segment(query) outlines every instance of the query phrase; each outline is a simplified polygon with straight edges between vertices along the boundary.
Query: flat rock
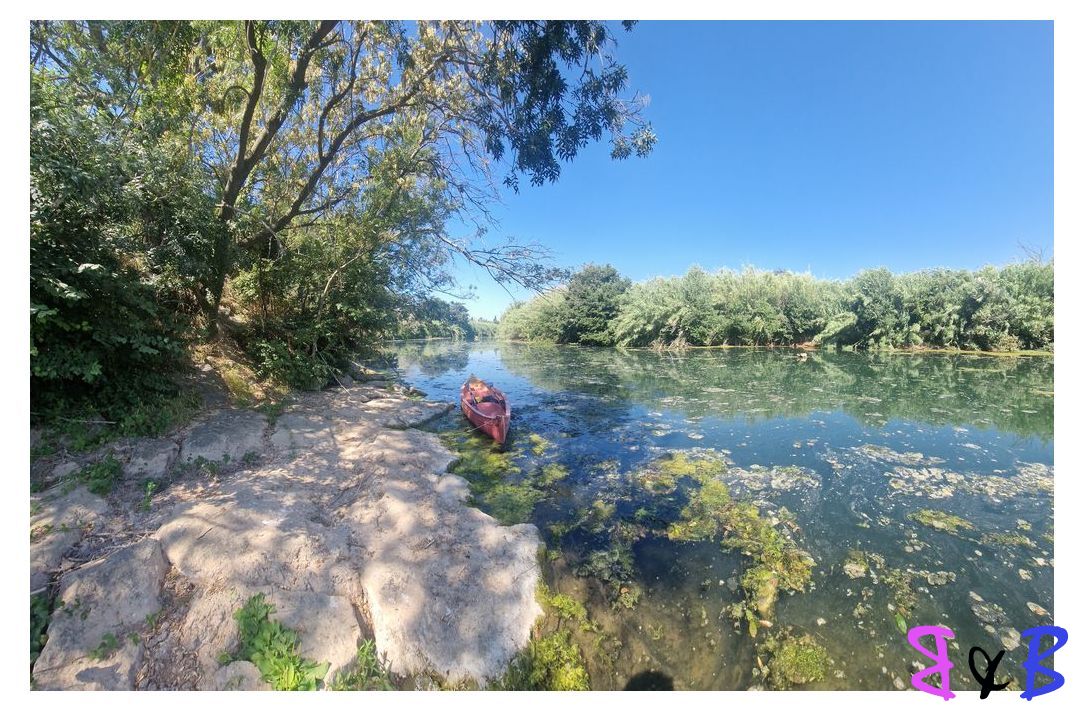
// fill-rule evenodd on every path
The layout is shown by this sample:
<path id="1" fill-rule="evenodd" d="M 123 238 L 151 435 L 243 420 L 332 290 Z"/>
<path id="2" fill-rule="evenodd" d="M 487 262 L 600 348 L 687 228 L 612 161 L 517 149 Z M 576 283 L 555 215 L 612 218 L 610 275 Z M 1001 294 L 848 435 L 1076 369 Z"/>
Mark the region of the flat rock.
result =
<path id="1" fill-rule="evenodd" d="M 263 436 L 267 425 L 266 418 L 258 412 L 247 410 L 222 410 L 194 426 L 187 433 L 181 446 L 180 459 L 184 462 L 193 462 L 201 459 L 210 462 L 239 462 L 248 454 L 261 452 L 263 448 Z"/>
<path id="2" fill-rule="evenodd" d="M 134 643 L 128 639 L 129 633 L 142 628 L 148 616 L 160 609 L 159 597 L 167 566 L 157 540 L 147 539 L 114 552 L 104 559 L 89 564 L 62 577 L 57 609 L 53 613 L 48 630 L 48 640 L 33 669 L 35 687 L 42 689 L 93 690 L 100 689 L 116 690 L 131 689 L 144 651 L 142 643 Z M 92 659 L 88 652 L 100 648 L 111 634 L 118 647 L 106 654 L 104 659 Z"/>
<path id="3" fill-rule="evenodd" d="M 460 476 L 439 475 L 453 458 L 435 435 L 414 430 L 384 433 L 367 464 L 381 472 L 383 497 L 356 502 L 346 514 L 358 541 L 368 553 L 361 575 L 378 649 L 387 658 L 392 671 L 404 674 L 432 671 L 453 682 L 470 678 L 482 682 L 500 675 L 514 655 L 527 644 L 532 626 L 542 612 L 534 597 L 539 575 L 537 560 L 539 537 L 534 525 L 503 526 L 486 514 L 461 503 L 467 489 Z"/>
<path id="4" fill-rule="evenodd" d="M 363 412 L 371 417 L 382 426 L 395 429 L 405 429 L 421 426 L 449 412 L 455 405 L 449 403 L 440 403 L 415 400 L 399 397 L 375 398 L 361 408 Z"/>
<path id="5" fill-rule="evenodd" d="M 62 578 L 64 598 L 91 605 L 89 616 L 55 613 L 42 667 L 42 688 L 129 688 L 138 667 L 148 688 L 175 688 L 171 678 L 156 671 L 182 661 L 192 685 L 210 689 L 263 688 L 250 664 L 219 664 L 220 654 L 238 649 L 237 612 L 252 595 L 262 592 L 276 608 L 273 617 L 298 633 L 302 656 L 331 665 L 325 683 L 354 663 L 359 643 L 371 634 L 392 671 L 406 675 L 435 674 L 454 682 L 471 678 L 483 684 L 505 672 L 509 662 L 527 643 L 540 610 L 537 600 L 539 532 L 531 524 L 506 526 L 466 503 L 471 489 L 463 478 L 446 473 L 454 457 L 437 436 L 414 428 L 450 410 L 451 404 L 416 401 L 371 387 L 357 386 L 304 394 L 277 420 L 265 451 L 265 419 L 257 413 L 229 410 L 216 413 L 191 428 L 181 442 L 179 460 L 237 461 L 253 450 L 265 455 L 251 466 L 213 478 L 182 479 L 172 487 L 174 506 L 156 513 L 155 528 L 140 546 L 153 544 L 157 562 L 121 565 L 136 556 L 126 549 Z M 157 592 L 166 568 L 172 566 L 168 608 L 148 646 L 127 643 L 102 664 L 84 659 L 108 631 L 121 640 L 158 607 Z M 111 586 L 108 603 L 102 590 Z"/>
<path id="6" fill-rule="evenodd" d="M 253 663 L 241 660 L 233 662 L 223 667 L 216 672 L 209 690 L 235 691 L 270 690 L 270 686 L 262 680 L 262 676 L 259 670 Z"/>
<path id="7" fill-rule="evenodd" d="M 278 449 L 326 449 L 335 447 L 335 438 L 328 420 L 318 414 L 303 412 L 293 412 L 283 414 L 277 419 L 274 430 L 270 438 L 272 446 Z"/>
<path id="8" fill-rule="evenodd" d="M 337 588 L 347 589 L 354 578 L 347 547 L 349 533 L 344 529 L 331 529 L 312 518 L 319 518 L 317 508 L 308 501 L 277 491 L 272 475 L 271 480 L 233 488 L 233 495 L 219 503 L 206 501 L 183 504 L 174 509 L 156 534 L 170 563 L 191 581 L 209 586 L 222 583 L 243 587 L 275 586 L 279 588 L 309 590 L 330 594 Z"/>
<path id="9" fill-rule="evenodd" d="M 34 591 L 49 584 L 52 574 L 59 566 L 65 554 L 83 538 L 85 528 L 92 527 L 108 512 L 108 503 L 102 498 L 90 493 L 85 487 L 79 487 L 67 493 L 61 493 L 59 487 L 40 496 L 32 497 L 33 512 L 30 522 L 31 537 L 30 550 L 30 590 Z"/>
<path id="10" fill-rule="evenodd" d="M 149 480 L 160 482 L 167 480 L 179 453 L 180 447 L 176 442 L 166 439 L 150 439 L 137 442 L 123 466 L 124 473 L 127 478 L 139 480 Z"/>

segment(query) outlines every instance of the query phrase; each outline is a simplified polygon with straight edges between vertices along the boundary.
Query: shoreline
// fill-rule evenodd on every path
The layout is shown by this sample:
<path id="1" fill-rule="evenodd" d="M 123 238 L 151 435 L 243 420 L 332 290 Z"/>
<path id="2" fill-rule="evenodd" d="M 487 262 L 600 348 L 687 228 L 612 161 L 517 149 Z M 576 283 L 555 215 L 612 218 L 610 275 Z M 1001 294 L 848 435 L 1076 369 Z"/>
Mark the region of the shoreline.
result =
<path id="1" fill-rule="evenodd" d="M 686 345 L 681 348 L 653 348 L 649 346 L 630 347 L 626 346 L 600 346 L 575 343 L 564 344 L 516 339 L 485 339 L 501 343 L 541 346 L 568 346 L 580 348 L 644 352 L 669 353 L 673 354 L 693 350 L 744 350 L 793 351 L 797 353 L 848 353 L 878 355 L 971 355 L 1002 357 L 1055 357 L 1054 351 L 1023 350 L 1015 351 L 989 351 L 966 349 L 945 349 L 920 347 L 870 350 L 872 349 L 837 348 L 829 349 L 805 346 L 801 344 L 781 345 L 737 345 L 725 344 L 705 346 Z M 424 340 L 450 340 L 454 341 L 458 339 L 420 339 Z"/>
<path id="2" fill-rule="evenodd" d="M 352 670 L 364 644 L 373 644 L 404 688 L 479 686 L 499 680 L 527 643 L 543 611 L 536 597 L 541 539 L 533 524 L 506 526 L 468 503 L 468 482 L 447 470 L 458 457 L 436 435 L 419 428 L 455 409 L 452 404 L 408 397 L 383 374 L 385 385 L 356 384 L 300 394 L 274 416 L 249 408 L 205 408 L 188 424 L 164 437 L 113 441 L 71 463 L 69 454 L 52 463 L 63 472 L 48 490 L 31 496 L 31 593 L 51 602 L 46 639 L 32 671 L 36 689 L 193 689 L 268 688 L 248 661 L 223 658 L 238 646 L 236 612 L 251 595 L 264 594 L 286 626 L 298 632 L 302 657 L 329 665 L 321 679 L 327 689 Z M 106 459 L 119 462 L 116 480 L 103 496 L 89 492 L 77 473 Z M 64 613 L 75 604 L 86 612 L 82 617 Z M 85 652 L 103 646 L 102 659 Z M 124 596 L 110 592 L 124 580 Z"/>

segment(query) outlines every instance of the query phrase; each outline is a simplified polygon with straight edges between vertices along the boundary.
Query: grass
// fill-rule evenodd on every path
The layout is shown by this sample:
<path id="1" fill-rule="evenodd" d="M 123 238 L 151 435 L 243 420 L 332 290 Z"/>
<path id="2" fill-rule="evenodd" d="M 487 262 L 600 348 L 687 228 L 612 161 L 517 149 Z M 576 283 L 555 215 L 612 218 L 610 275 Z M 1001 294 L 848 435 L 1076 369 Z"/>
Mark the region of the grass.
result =
<path id="1" fill-rule="evenodd" d="M 298 652 L 298 638 L 296 632 L 285 627 L 280 622 L 270 619 L 275 610 L 262 593 L 250 598 L 234 616 L 239 626 L 240 645 L 237 654 L 222 653 L 219 661 L 224 664 L 238 660 L 251 661 L 260 671 L 263 679 L 278 691 L 315 690 L 330 668 L 328 663 L 318 663 L 302 658 Z"/>
<path id="2" fill-rule="evenodd" d="M 376 690 L 380 691 L 395 690 L 390 674 L 385 664 L 380 658 L 377 653 L 375 642 L 368 638 L 359 647 L 357 652 L 354 667 L 348 672 L 338 674 L 329 689 L 336 691 L 365 691 Z"/>

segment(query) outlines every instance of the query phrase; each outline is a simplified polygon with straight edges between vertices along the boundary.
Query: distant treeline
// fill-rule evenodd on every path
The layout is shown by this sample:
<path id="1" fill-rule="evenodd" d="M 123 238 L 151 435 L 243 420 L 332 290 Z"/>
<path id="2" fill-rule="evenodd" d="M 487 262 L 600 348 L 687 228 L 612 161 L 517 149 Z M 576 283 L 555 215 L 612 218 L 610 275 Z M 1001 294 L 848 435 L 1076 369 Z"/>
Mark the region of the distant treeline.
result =
<path id="1" fill-rule="evenodd" d="M 447 338 L 457 340 L 470 340 L 495 337 L 498 326 L 498 320 L 472 319 L 463 303 L 450 302 L 434 297 L 413 299 L 402 299 L 393 314 L 394 322 L 391 334 L 394 339 L 412 340 L 416 339 Z"/>
<path id="2" fill-rule="evenodd" d="M 509 308 L 501 318 L 497 335 L 503 339 L 610 346 L 672 348 L 689 346 L 813 344 L 863 349 L 928 348 L 997 351 L 1054 349 L 1054 263 L 1035 260 L 973 271 L 938 269 L 896 275 L 884 268 L 867 270 L 846 281 L 818 279 L 809 274 L 752 269 L 711 273 L 695 266 L 684 275 L 633 283 L 610 266 L 588 265 L 575 274 L 566 285 Z"/>

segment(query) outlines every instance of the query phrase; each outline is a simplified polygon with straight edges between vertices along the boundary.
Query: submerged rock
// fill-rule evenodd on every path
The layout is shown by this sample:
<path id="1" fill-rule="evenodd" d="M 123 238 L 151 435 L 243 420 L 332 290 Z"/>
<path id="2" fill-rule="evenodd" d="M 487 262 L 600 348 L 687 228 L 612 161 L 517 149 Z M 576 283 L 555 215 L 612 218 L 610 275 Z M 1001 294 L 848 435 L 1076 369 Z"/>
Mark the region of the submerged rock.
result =
<path id="1" fill-rule="evenodd" d="M 983 598 L 973 591 L 969 593 L 970 597 L 969 605 L 973 613 L 980 621 L 991 625 L 1000 624 L 1006 621 L 1007 617 L 1003 609 L 998 605 L 994 603 L 988 603 Z"/>

